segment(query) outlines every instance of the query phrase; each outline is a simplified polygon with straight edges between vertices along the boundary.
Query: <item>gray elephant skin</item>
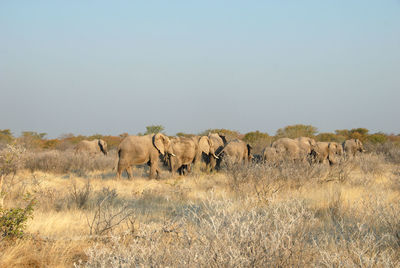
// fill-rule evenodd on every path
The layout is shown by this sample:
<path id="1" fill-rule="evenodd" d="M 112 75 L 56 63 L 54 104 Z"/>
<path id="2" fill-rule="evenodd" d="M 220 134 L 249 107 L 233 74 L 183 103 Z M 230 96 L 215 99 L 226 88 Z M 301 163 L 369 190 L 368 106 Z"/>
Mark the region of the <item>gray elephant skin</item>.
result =
<path id="1" fill-rule="evenodd" d="M 171 172 L 174 173 L 178 171 L 182 176 L 185 171 L 190 172 L 191 170 L 191 166 L 194 161 L 196 157 L 197 151 L 196 145 L 193 139 L 184 137 L 180 137 L 171 139 L 171 151 L 175 156 L 169 155 L 167 159 L 168 166 Z"/>
<path id="2" fill-rule="evenodd" d="M 227 141 L 224 135 L 217 133 L 209 133 L 208 137 L 211 142 L 212 146 L 212 150 L 213 150 L 216 156 L 218 156 L 222 151 L 227 143 Z M 213 171 L 220 168 L 219 167 L 221 162 L 221 158 L 209 157 L 207 160 L 207 166 L 210 171 Z"/>
<path id="3" fill-rule="evenodd" d="M 262 157 L 262 162 L 265 163 L 277 163 L 281 160 L 280 159 L 277 149 L 273 147 L 267 146 L 267 147 L 263 149 L 261 157 Z"/>
<path id="4" fill-rule="evenodd" d="M 315 147 L 317 143 L 316 142 L 314 139 L 307 137 L 299 137 L 293 140 L 296 141 L 299 147 L 300 154 L 304 156 L 305 155 L 310 155 L 312 151 Z"/>
<path id="5" fill-rule="evenodd" d="M 328 163 L 331 165 L 336 164 L 339 160 L 343 153 L 342 145 L 338 143 L 334 142 L 317 142 L 317 143 L 312 152 L 313 157 L 314 155 L 314 160 L 319 163 Z"/>
<path id="6" fill-rule="evenodd" d="M 280 158 L 284 158 L 292 160 L 301 160 L 305 161 L 311 154 L 316 145 L 316 141 L 314 139 L 307 137 L 300 137 L 295 139 L 285 138 L 281 138 L 275 141 L 271 146 L 276 149 L 276 151 Z"/>
<path id="7" fill-rule="evenodd" d="M 95 139 L 95 140 L 88 141 L 90 140 L 83 140 L 78 143 L 75 147 L 75 152 L 77 153 L 84 152 L 92 154 L 102 153 L 105 155 L 107 155 L 108 151 L 107 150 L 107 144 L 104 140 L 100 139 Z"/>
<path id="8" fill-rule="evenodd" d="M 226 144 L 222 151 L 219 155 L 223 157 L 223 161 L 229 164 L 243 164 L 247 165 L 252 158 L 251 151 L 252 147 L 248 144 L 243 141 L 238 139 L 234 139 Z"/>
<path id="9" fill-rule="evenodd" d="M 195 136 L 191 138 L 195 144 L 196 150 L 196 156 L 194 161 L 194 165 L 200 165 L 201 161 L 207 164 L 210 163 L 210 159 L 213 159 L 214 161 L 218 160 L 218 158 L 215 153 L 215 147 L 213 142 L 210 138 L 209 136 Z"/>
<path id="10" fill-rule="evenodd" d="M 271 147 L 275 149 L 278 155 L 283 158 L 292 160 L 296 160 L 300 158 L 300 149 L 297 141 L 294 140 L 289 138 L 281 138 L 273 142 Z"/>
<path id="11" fill-rule="evenodd" d="M 171 142 L 169 138 L 163 134 L 160 133 L 156 134 L 151 134 L 143 136 L 128 136 L 121 142 L 118 148 L 118 154 L 117 177 L 119 179 L 123 171 L 126 170 L 129 178 L 133 178 L 132 169 L 132 165 L 139 165 L 147 163 L 150 167 L 150 173 L 149 177 L 152 179 L 159 178 L 160 171 L 158 167 L 160 154 L 163 155 L 168 154 L 174 156 L 171 147 Z"/>
<path id="12" fill-rule="evenodd" d="M 365 152 L 362 142 L 358 139 L 351 139 L 349 140 L 345 140 L 347 141 L 343 142 L 343 148 L 344 152 L 347 157 L 353 157 L 355 156 L 357 152 Z"/>

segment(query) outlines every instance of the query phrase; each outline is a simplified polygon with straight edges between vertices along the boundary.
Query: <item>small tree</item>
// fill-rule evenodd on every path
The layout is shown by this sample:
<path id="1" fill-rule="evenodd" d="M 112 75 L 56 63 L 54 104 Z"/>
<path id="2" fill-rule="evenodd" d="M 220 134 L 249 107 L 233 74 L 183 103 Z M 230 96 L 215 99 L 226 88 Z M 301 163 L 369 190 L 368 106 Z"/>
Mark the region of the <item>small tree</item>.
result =
<path id="1" fill-rule="evenodd" d="M 48 133 L 39 133 L 32 131 L 24 131 L 21 136 L 18 140 L 20 144 L 21 144 L 27 148 L 32 149 L 36 149 L 41 147 L 44 141 L 44 139 L 47 134 Z"/>
<path id="2" fill-rule="evenodd" d="M 0 143 L 3 143 L 10 144 L 14 139 L 12 132 L 11 133 L 10 129 L 3 129 L 5 130 L 0 130 Z"/>
<path id="3" fill-rule="evenodd" d="M 333 142 L 331 141 L 339 142 L 343 142 L 345 139 L 341 136 L 337 135 L 333 133 L 320 133 L 315 137 L 317 141 L 326 142 Z"/>
<path id="4" fill-rule="evenodd" d="M 258 131 L 249 132 L 245 134 L 243 140 L 250 143 L 254 143 L 258 141 L 270 141 L 271 139 L 271 138 L 267 133 L 263 133 L 257 130 Z"/>
<path id="5" fill-rule="evenodd" d="M 375 144 L 380 143 L 385 143 L 388 139 L 387 135 L 386 135 L 383 133 L 377 133 L 370 135 L 367 137 L 367 141 L 368 141 Z"/>
<path id="6" fill-rule="evenodd" d="M 243 141 L 244 141 L 251 144 L 253 148 L 252 152 L 256 154 L 260 154 L 263 149 L 267 146 L 269 146 L 273 138 L 266 133 L 263 133 L 257 130 L 258 131 L 249 132 L 244 135 Z"/>
<path id="7" fill-rule="evenodd" d="M 313 137 L 315 136 L 317 132 L 317 128 L 313 126 L 309 125 L 308 125 L 296 124 L 298 125 L 293 125 L 287 126 L 284 128 L 278 129 L 276 133 L 276 137 L 279 138 L 285 137 L 290 138 L 295 138 L 304 136 L 305 137 Z"/>
<path id="8" fill-rule="evenodd" d="M 194 135 L 195 134 L 191 134 L 180 132 L 179 132 L 175 134 L 177 135 L 175 136 L 180 137 L 193 137 Z"/>
<path id="9" fill-rule="evenodd" d="M 146 126 L 146 133 L 145 131 L 144 135 L 151 134 L 164 133 L 162 132 L 166 129 L 161 125 L 153 125 L 149 126 Z"/>
<path id="10" fill-rule="evenodd" d="M 225 129 L 208 129 L 198 134 L 201 136 L 206 136 L 210 133 L 217 133 L 225 136 L 228 141 L 233 139 L 237 139 L 242 137 L 242 135 L 237 131 Z"/>

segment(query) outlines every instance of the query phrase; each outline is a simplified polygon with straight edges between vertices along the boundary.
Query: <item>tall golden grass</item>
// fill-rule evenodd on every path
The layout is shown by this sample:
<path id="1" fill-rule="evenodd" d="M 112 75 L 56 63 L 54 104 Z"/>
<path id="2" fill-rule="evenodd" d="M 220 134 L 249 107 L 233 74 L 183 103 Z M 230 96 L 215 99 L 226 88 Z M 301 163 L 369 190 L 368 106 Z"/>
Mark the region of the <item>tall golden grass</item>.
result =
<path id="1" fill-rule="evenodd" d="M 4 181 L 4 207 L 20 206 L 20 197 L 29 191 L 37 200 L 33 219 L 28 221 L 25 238 L 14 240 L 0 239 L 0 267 L 34 267 L 125 267 L 140 266 L 169 267 L 272 266 L 288 266 L 349 267 L 362 266 L 395 267 L 400 265 L 400 169 L 383 154 L 370 153 L 361 155 L 331 167 L 322 164 L 310 165 L 303 163 L 285 163 L 281 165 L 255 164 L 227 168 L 217 173 L 208 174 L 196 171 L 188 176 L 172 176 L 165 170 L 160 180 L 149 180 L 146 175 L 147 167 L 136 167 L 134 173 L 136 178 L 116 180 L 111 169 L 115 159 L 97 156 L 88 161 L 83 157 L 76 160 L 73 155 L 52 154 L 36 156 L 30 153 L 30 165 Z M 52 165 L 37 164 L 50 155 L 55 158 Z M 71 172 L 69 161 L 75 163 L 79 162 L 81 171 Z"/>

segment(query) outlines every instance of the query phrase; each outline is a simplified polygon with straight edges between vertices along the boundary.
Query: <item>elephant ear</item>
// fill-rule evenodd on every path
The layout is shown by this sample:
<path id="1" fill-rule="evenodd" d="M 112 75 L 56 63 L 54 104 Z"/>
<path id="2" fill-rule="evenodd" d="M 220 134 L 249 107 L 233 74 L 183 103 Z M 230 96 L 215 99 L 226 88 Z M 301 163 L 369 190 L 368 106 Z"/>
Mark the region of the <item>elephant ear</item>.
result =
<path id="1" fill-rule="evenodd" d="M 165 151 L 165 147 L 164 145 L 166 137 L 163 134 L 159 133 L 158 133 L 153 136 L 153 143 L 157 150 L 163 155 L 164 155 Z"/>
<path id="2" fill-rule="evenodd" d="M 102 140 L 98 139 L 97 141 L 98 145 L 99 146 L 101 151 L 104 151 L 103 144 L 102 145 Z"/>
<path id="3" fill-rule="evenodd" d="M 332 143 L 328 143 L 328 156 L 331 160 L 332 159 L 334 158 L 337 151 L 337 147 L 336 144 Z"/>
<path id="4" fill-rule="evenodd" d="M 208 155 L 210 152 L 210 141 L 208 137 L 206 136 L 202 136 L 199 140 L 199 148 L 201 152 L 203 152 Z"/>
<path id="5" fill-rule="evenodd" d="M 251 156 L 251 152 L 252 146 L 249 144 L 247 144 L 248 154 L 249 158 Z"/>
<path id="6" fill-rule="evenodd" d="M 221 139 L 222 139 L 224 146 L 227 144 L 226 136 L 219 133 L 218 134 Z"/>

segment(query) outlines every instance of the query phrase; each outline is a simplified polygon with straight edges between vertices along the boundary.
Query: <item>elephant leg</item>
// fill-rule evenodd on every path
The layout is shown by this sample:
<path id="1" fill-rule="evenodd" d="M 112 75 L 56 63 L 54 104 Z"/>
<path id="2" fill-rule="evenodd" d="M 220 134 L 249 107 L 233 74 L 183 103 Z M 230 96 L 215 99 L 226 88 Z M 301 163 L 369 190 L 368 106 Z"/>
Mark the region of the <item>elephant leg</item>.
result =
<path id="1" fill-rule="evenodd" d="M 121 165 L 121 164 L 119 161 L 117 168 L 117 179 L 119 180 L 121 177 L 122 172 L 125 170 L 125 167 Z"/>
<path id="2" fill-rule="evenodd" d="M 246 155 L 245 154 L 244 161 L 244 165 L 247 166 L 248 166 L 249 162 L 248 156 Z"/>
<path id="3" fill-rule="evenodd" d="M 184 175 L 185 171 L 185 167 L 183 165 L 179 168 L 178 169 L 177 171 L 180 176 Z"/>
<path id="4" fill-rule="evenodd" d="M 189 164 L 188 163 L 187 167 L 186 171 L 187 169 L 187 174 L 191 173 L 191 164 Z"/>
<path id="5" fill-rule="evenodd" d="M 210 156 L 209 161 L 210 172 L 214 171 L 216 167 L 217 163 L 216 159 L 212 157 L 211 158 Z"/>
<path id="6" fill-rule="evenodd" d="M 160 171 L 159 171 L 156 163 L 154 163 L 150 162 L 150 173 L 149 178 L 152 179 L 159 179 L 159 177 Z"/>
<path id="7" fill-rule="evenodd" d="M 132 166 L 130 166 L 126 168 L 127 173 L 128 175 L 128 179 L 132 179 L 133 177 L 133 171 Z"/>

